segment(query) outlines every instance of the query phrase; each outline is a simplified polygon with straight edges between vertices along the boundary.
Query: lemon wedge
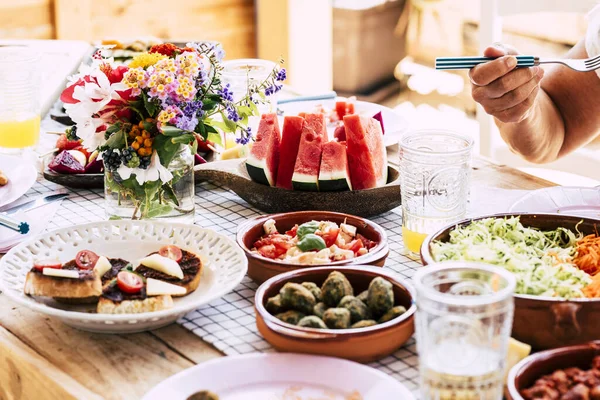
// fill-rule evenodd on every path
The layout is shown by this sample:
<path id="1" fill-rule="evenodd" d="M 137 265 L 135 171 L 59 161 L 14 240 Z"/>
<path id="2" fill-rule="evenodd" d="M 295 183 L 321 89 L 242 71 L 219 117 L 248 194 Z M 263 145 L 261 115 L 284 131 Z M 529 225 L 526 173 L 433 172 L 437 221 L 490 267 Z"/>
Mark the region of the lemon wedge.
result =
<path id="1" fill-rule="evenodd" d="M 510 337 L 509 341 L 509 345 L 506 362 L 506 367 L 505 371 L 504 382 L 506 383 L 509 371 L 513 367 L 522 360 L 528 356 L 531 352 L 531 346 L 525 343 L 520 342 Z"/>

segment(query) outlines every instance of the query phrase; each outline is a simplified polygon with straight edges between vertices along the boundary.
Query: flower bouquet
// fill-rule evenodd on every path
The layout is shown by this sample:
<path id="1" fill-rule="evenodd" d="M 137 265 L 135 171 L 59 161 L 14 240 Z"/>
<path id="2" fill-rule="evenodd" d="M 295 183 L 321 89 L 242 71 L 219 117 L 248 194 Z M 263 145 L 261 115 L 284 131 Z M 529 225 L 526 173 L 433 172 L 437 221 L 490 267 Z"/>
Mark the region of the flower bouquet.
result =
<path id="1" fill-rule="evenodd" d="M 184 49 L 168 43 L 153 46 L 149 51 L 134 58 L 128 66 L 116 65 L 112 59 L 103 57 L 101 49 L 93 55 L 91 65 L 82 65 L 79 73 L 69 78 L 69 82 L 61 97 L 67 113 L 75 123 L 77 137 L 89 151 L 98 151 L 105 167 L 105 193 L 107 214 L 112 218 L 144 219 L 148 218 L 186 216 L 194 218 L 194 157 L 199 142 L 208 141 L 222 145 L 222 135 L 234 134 L 238 143 L 246 144 L 251 138 L 251 130 L 248 126 L 248 117 L 258 114 L 257 104 L 267 103 L 269 95 L 279 91 L 286 72 L 277 64 L 267 79 L 260 83 L 250 84 L 240 100 L 235 101 L 230 86 L 221 81 L 223 50 L 219 44 L 208 43 L 188 43 Z"/>

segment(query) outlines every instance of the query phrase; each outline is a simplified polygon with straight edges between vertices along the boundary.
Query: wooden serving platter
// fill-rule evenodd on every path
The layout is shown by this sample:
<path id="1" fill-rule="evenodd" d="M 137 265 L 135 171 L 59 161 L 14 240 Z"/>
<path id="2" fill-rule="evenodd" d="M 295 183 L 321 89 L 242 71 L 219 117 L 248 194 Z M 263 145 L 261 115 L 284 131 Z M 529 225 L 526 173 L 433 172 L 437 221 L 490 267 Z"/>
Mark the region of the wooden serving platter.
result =
<path id="1" fill-rule="evenodd" d="M 233 159 L 202 164 L 195 167 L 195 181 L 208 180 L 227 187 L 250 204 L 262 211 L 272 213 L 309 210 L 330 211 L 339 212 L 366 217 L 381 214 L 399 206 L 401 203 L 399 170 L 390 164 L 388 166 L 388 183 L 383 187 L 365 190 L 336 192 L 319 192 L 295 191 L 272 187 L 254 182 L 248 174 L 245 165 L 245 159 Z"/>

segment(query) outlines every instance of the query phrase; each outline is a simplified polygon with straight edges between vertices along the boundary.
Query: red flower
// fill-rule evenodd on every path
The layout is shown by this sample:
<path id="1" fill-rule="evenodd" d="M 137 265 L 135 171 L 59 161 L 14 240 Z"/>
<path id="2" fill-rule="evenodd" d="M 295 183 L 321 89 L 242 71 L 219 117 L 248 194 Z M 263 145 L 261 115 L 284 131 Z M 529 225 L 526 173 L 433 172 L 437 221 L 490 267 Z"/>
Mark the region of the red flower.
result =
<path id="1" fill-rule="evenodd" d="M 110 74 L 106 74 L 111 84 L 121 82 L 125 73 L 129 70 L 129 67 L 121 65 L 116 68 L 111 70 Z"/>
<path id="2" fill-rule="evenodd" d="M 80 79 L 75 83 L 63 90 L 61 94 L 60 99 L 63 103 L 70 104 L 74 104 L 79 102 L 79 100 L 73 99 L 73 94 L 76 86 L 83 86 L 85 82 L 92 82 L 95 80 L 89 76 L 85 76 L 84 78 Z"/>
<path id="3" fill-rule="evenodd" d="M 176 54 L 182 51 L 181 50 L 181 49 L 171 43 L 164 43 L 166 44 L 161 44 L 153 45 L 149 51 L 149 53 L 158 53 L 164 55 L 168 57 L 172 57 Z"/>

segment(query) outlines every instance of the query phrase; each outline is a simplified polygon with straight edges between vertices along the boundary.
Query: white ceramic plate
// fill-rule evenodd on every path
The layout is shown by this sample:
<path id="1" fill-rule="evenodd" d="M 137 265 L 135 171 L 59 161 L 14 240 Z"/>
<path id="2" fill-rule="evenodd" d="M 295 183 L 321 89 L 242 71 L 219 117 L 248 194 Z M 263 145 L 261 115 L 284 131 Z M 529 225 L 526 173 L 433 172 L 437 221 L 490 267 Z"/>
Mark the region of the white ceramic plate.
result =
<path id="1" fill-rule="evenodd" d="M 28 191 L 34 184 L 37 178 L 37 172 L 34 166 L 30 163 L 22 159 L 8 156 L 0 155 L 0 170 L 7 176 L 9 180 L 8 184 L 4 186 L 0 186 L 0 207 L 10 203 L 18 199 Z"/>
<path id="2" fill-rule="evenodd" d="M 142 400 L 185 400 L 191 395 L 202 390 L 209 390 L 218 395 L 220 400 L 292 400 L 326 399 L 331 400 L 380 400 L 387 399 L 410 400 L 415 398 L 406 387 L 388 375 L 369 367 L 350 361 L 328 357 L 282 353 L 276 353 L 225 357 L 200 364 L 174 375 L 153 388 L 144 396 Z"/>
<path id="3" fill-rule="evenodd" d="M 373 103 L 361 101 L 355 101 L 355 110 L 358 114 L 372 116 L 381 110 L 385 129 L 384 138 L 385 147 L 396 145 L 408 127 L 408 123 L 397 113 L 390 108 Z M 335 99 L 329 100 L 307 101 L 288 103 L 278 105 L 278 109 L 284 110 L 284 115 L 296 115 L 301 112 L 310 112 L 320 105 L 330 109 L 335 109 Z M 333 138 L 333 127 L 330 128 L 329 136 Z M 281 127 L 283 121 L 279 121 Z"/>
<path id="4" fill-rule="evenodd" d="M 525 195 L 511 206 L 510 212 L 545 213 L 555 213 L 600 219 L 600 188 L 580 187 L 565 187 L 557 186 L 534 191 Z"/>
<path id="5" fill-rule="evenodd" d="M 109 333 L 137 332 L 156 328 L 172 323 L 188 312 L 225 295 L 240 283 L 247 271 L 247 258 L 235 242 L 222 235 L 195 225 L 157 221 L 148 222 L 123 220 L 92 223 L 59 229 L 33 238 L 15 247 L 0 260 L 0 288 L 9 297 L 20 304 L 38 312 L 58 318 L 67 324 L 84 330 Z M 95 313 L 96 305 L 69 305 L 58 303 L 50 299 L 23 295 L 23 290 L 26 273 L 31 269 L 34 260 L 57 257 L 63 263 L 73 259 L 79 250 L 88 249 L 111 258 L 120 257 L 133 263 L 150 253 L 156 251 L 165 244 L 173 244 L 200 256 L 204 264 L 200 284 L 196 291 L 186 296 L 174 299 L 173 308 L 156 312 L 118 315 Z"/>

